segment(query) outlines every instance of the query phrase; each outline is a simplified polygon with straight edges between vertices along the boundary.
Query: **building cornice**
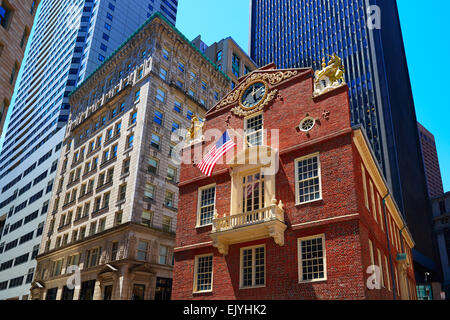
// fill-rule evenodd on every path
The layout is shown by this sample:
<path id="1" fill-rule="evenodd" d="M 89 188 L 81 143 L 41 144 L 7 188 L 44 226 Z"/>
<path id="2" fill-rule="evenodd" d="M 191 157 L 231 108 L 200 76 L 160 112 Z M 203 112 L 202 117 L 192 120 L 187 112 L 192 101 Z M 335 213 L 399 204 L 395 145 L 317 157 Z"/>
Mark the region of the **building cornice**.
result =
<path id="1" fill-rule="evenodd" d="M 60 248 L 49 251 L 38 255 L 36 258 L 37 261 L 41 261 L 53 256 L 58 256 L 62 253 L 68 252 L 74 249 L 85 246 L 89 244 L 97 242 L 103 240 L 116 234 L 123 234 L 124 231 L 136 231 L 145 230 L 146 232 L 150 232 L 159 237 L 168 239 L 175 240 L 175 233 L 170 233 L 166 232 L 156 229 L 147 227 L 134 222 L 128 222 L 123 224 L 88 237 Z"/>
<path id="2" fill-rule="evenodd" d="M 386 197 L 386 205 L 394 220 L 400 230 L 406 229 L 406 232 L 401 232 L 410 247 L 413 248 L 415 244 L 407 225 L 394 199 L 386 181 L 383 176 L 381 169 L 374 159 L 375 157 L 372 150 L 369 146 L 368 140 L 360 126 L 353 128 L 353 141 L 361 157 L 365 167 L 367 170 L 377 189 L 381 192 L 383 197 Z"/>
<path id="3" fill-rule="evenodd" d="M 69 95 L 70 99 L 78 100 L 82 96 L 83 96 L 92 88 L 92 84 L 103 77 L 121 60 L 125 57 L 128 56 L 133 49 L 137 48 L 139 43 L 153 35 L 161 39 L 163 34 L 177 40 L 176 51 L 181 48 L 186 49 L 192 48 L 191 55 L 198 55 L 198 61 L 206 61 L 204 65 L 209 67 L 212 74 L 214 70 L 215 72 L 222 77 L 224 81 L 230 81 L 230 78 L 225 74 L 209 59 L 196 47 L 177 29 L 162 15 L 158 12 L 156 13 L 148 20 L 116 50 L 90 75 Z"/>

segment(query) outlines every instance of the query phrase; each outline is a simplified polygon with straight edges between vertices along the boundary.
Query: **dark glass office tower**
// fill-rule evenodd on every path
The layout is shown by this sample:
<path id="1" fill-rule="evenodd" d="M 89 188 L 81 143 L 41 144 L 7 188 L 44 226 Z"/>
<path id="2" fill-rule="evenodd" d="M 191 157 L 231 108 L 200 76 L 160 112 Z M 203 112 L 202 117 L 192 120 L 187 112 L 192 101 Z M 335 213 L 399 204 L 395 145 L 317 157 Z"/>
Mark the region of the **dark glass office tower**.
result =
<path id="1" fill-rule="evenodd" d="M 396 1 L 388 0 L 251 0 L 251 18 L 250 53 L 253 60 L 260 66 L 273 62 L 280 68 L 297 67 L 312 67 L 317 70 L 321 68 L 322 57 L 335 52 L 343 59 L 346 69 L 346 80 L 350 90 L 351 116 L 353 125 L 359 124 L 364 127 L 380 166 L 399 206 L 405 217 L 416 243 L 414 257 L 416 264 L 417 281 L 421 282 L 426 271 L 436 276 L 432 239 L 431 216 L 418 133 L 416 117 Z M 376 5 L 380 10 L 381 29 L 367 28 L 368 6 Z"/>

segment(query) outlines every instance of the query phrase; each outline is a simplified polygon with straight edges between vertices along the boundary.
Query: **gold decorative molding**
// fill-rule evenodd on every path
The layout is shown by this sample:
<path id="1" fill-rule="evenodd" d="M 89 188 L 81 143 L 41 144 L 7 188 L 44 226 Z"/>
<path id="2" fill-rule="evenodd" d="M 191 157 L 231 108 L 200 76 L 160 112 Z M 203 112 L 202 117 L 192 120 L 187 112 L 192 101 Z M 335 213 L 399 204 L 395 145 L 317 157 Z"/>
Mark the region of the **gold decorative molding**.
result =
<path id="1" fill-rule="evenodd" d="M 218 110 L 224 107 L 238 102 L 244 92 L 252 83 L 260 81 L 263 82 L 267 82 L 273 86 L 278 84 L 285 80 L 293 77 L 297 75 L 299 71 L 281 71 L 273 73 L 254 73 L 250 76 L 225 98 L 215 106 L 215 109 Z M 271 99 L 277 96 L 272 93 Z"/>
<path id="2" fill-rule="evenodd" d="M 244 116 L 244 117 L 257 112 L 265 108 L 278 94 L 278 90 L 276 89 L 269 92 L 271 93 L 266 93 L 265 98 L 255 107 L 251 109 L 247 109 L 247 110 L 243 109 L 241 103 L 238 106 L 231 109 L 231 112 L 238 116 Z"/>

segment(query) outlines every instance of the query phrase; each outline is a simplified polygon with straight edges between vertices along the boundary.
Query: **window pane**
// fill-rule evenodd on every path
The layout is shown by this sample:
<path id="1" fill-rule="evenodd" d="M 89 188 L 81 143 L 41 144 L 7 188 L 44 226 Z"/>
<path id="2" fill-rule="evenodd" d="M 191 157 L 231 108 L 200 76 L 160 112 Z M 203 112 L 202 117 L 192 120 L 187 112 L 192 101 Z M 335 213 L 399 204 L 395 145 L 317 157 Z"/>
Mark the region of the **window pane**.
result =
<path id="1" fill-rule="evenodd" d="M 318 156 L 302 160 L 297 162 L 298 188 L 299 192 L 298 197 L 298 201 L 301 203 L 310 202 L 315 200 L 320 199 L 320 184 L 319 169 Z"/>
<path id="2" fill-rule="evenodd" d="M 200 215 L 199 220 L 200 226 L 211 224 L 213 218 L 215 206 L 215 187 L 210 188 L 201 190 L 200 209 Z"/>
<path id="3" fill-rule="evenodd" d="M 325 278 L 323 242 L 323 238 L 313 238 L 315 239 L 301 240 L 301 258 L 300 256 L 301 263 L 302 277 L 302 281 L 308 281 L 321 279 Z"/>
<path id="4" fill-rule="evenodd" d="M 213 256 L 211 255 L 212 256 L 200 257 L 198 258 L 197 267 L 197 291 L 207 291 L 212 289 L 212 266 Z"/>
<path id="5" fill-rule="evenodd" d="M 263 134 L 263 119 L 262 115 L 258 115 L 258 116 L 248 119 L 247 118 L 246 127 L 246 134 L 247 140 L 251 146 L 258 146 L 262 145 L 263 141 L 262 142 Z"/>

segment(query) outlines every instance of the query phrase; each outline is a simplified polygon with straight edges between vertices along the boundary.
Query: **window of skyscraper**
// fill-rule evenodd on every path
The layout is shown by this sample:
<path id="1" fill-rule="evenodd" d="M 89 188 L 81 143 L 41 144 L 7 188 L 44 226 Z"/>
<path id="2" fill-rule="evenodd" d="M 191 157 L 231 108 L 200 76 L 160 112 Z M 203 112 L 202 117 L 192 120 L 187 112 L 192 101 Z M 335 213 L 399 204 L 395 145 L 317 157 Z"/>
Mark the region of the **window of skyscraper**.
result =
<path id="1" fill-rule="evenodd" d="M 2 26 L 6 29 L 8 26 L 9 17 L 11 13 L 12 9 L 7 4 L 3 2 L 0 6 L 0 25 Z"/>
<path id="2" fill-rule="evenodd" d="M 237 77 L 239 77 L 240 71 L 240 57 L 235 54 L 233 54 L 232 61 L 232 70 L 233 74 Z"/>
<path id="3" fill-rule="evenodd" d="M 222 51 L 218 51 L 216 57 L 216 62 L 220 62 L 222 59 L 223 53 Z"/>

